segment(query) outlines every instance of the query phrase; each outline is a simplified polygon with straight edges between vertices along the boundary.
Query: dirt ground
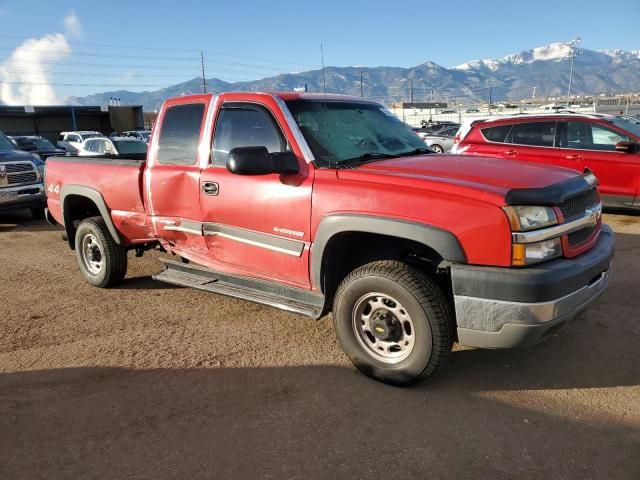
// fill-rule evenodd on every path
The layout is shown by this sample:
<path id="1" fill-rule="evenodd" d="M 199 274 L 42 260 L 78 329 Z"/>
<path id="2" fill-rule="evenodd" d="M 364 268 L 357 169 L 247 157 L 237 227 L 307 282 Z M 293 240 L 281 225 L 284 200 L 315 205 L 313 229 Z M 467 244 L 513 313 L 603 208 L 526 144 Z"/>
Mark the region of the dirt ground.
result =
<path id="1" fill-rule="evenodd" d="M 456 348 L 448 368 L 428 382 L 409 389 L 392 388 L 371 380 L 354 371 L 338 347 L 330 318 L 315 321 L 242 301 L 154 282 L 149 277 L 160 269 L 156 253 L 137 259 L 131 256 L 127 281 L 116 290 L 96 289 L 81 279 L 74 256 L 56 229 L 25 215 L 0 216 L 0 479 L 186 478 L 322 478 L 345 479 L 471 478 L 640 479 L 640 216 L 605 215 L 618 234 L 611 286 L 598 303 L 543 344 L 527 349 L 498 352 Z"/>

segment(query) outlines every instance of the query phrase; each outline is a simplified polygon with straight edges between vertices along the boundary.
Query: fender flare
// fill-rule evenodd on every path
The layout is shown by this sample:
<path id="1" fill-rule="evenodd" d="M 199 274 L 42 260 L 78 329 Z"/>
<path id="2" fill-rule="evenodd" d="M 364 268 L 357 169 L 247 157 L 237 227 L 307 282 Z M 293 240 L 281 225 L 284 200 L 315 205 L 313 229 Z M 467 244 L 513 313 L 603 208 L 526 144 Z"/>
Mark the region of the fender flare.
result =
<path id="1" fill-rule="evenodd" d="M 92 188 L 80 185 L 65 185 L 61 188 L 60 195 L 60 205 L 62 217 L 70 246 L 74 249 L 75 235 L 72 219 L 65 210 L 66 197 L 71 196 L 77 196 L 84 197 L 92 201 L 97 207 L 112 237 L 117 244 L 121 245 L 122 241 L 118 232 L 114 225 L 110 215 L 110 211 L 105 201 L 100 192 Z"/>
<path id="2" fill-rule="evenodd" d="M 457 237 L 452 233 L 441 228 L 419 223 L 403 220 L 355 214 L 333 214 L 322 219 L 316 232 L 314 241 L 311 248 L 311 279 L 314 286 L 320 288 L 322 284 L 322 265 L 325 248 L 333 237 L 338 234 L 348 232 L 358 232 L 380 234 L 415 241 L 435 250 L 444 260 L 454 263 L 466 263 L 467 259 L 463 249 Z"/>

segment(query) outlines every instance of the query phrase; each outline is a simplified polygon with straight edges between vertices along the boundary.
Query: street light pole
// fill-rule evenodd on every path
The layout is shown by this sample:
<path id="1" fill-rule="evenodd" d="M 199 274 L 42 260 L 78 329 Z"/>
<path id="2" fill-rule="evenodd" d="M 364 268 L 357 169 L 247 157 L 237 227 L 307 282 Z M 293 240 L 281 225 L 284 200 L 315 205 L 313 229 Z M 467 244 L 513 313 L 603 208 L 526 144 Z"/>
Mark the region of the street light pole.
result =
<path id="1" fill-rule="evenodd" d="M 571 93 L 572 81 L 574 66 L 574 58 L 578 55 L 577 46 L 582 38 L 578 37 L 569 43 L 571 49 L 570 52 L 571 63 L 570 64 L 570 72 L 568 89 L 567 100 L 567 109 L 571 108 L 570 107 L 570 99 Z"/>

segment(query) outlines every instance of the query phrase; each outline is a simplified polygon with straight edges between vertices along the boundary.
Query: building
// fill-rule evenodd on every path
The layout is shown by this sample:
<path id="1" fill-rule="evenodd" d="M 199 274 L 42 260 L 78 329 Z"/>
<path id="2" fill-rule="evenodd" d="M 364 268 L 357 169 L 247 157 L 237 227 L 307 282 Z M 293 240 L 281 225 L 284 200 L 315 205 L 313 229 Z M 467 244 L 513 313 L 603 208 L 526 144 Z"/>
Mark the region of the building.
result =
<path id="1" fill-rule="evenodd" d="M 39 135 L 45 137 L 54 142 L 61 131 L 82 130 L 95 130 L 107 135 L 114 131 L 120 132 L 129 130 L 144 129 L 144 119 L 142 106 L 14 106 L 0 105 L 0 130 L 8 135 Z"/>

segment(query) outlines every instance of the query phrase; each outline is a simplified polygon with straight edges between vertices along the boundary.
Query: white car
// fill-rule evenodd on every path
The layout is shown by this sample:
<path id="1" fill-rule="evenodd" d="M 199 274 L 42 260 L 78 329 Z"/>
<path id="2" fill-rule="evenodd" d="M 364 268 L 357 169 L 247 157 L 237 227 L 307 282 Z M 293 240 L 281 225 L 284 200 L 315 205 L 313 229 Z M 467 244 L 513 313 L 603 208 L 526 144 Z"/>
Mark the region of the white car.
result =
<path id="1" fill-rule="evenodd" d="M 115 137 L 111 138 L 103 137 L 94 137 L 84 141 L 78 153 L 79 156 L 118 156 L 138 158 L 145 158 L 147 151 L 147 143 L 130 137 Z"/>
<path id="2" fill-rule="evenodd" d="M 66 132 L 61 132 L 58 138 L 57 146 L 64 149 L 67 152 L 71 154 L 78 154 L 78 153 L 82 147 L 83 142 L 90 138 L 101 137 L 105 137 L 100 132 L 94 131 L 70 131 Z"/>
<path id="3" fill-rule="evenodd" d="M 132 131 L 126 131 L 121 134 L 124 136 L 134 138 L 142 141 L 148 144 L 150 139 L 151 131 L 147 130 L 136 130 Z"/>

